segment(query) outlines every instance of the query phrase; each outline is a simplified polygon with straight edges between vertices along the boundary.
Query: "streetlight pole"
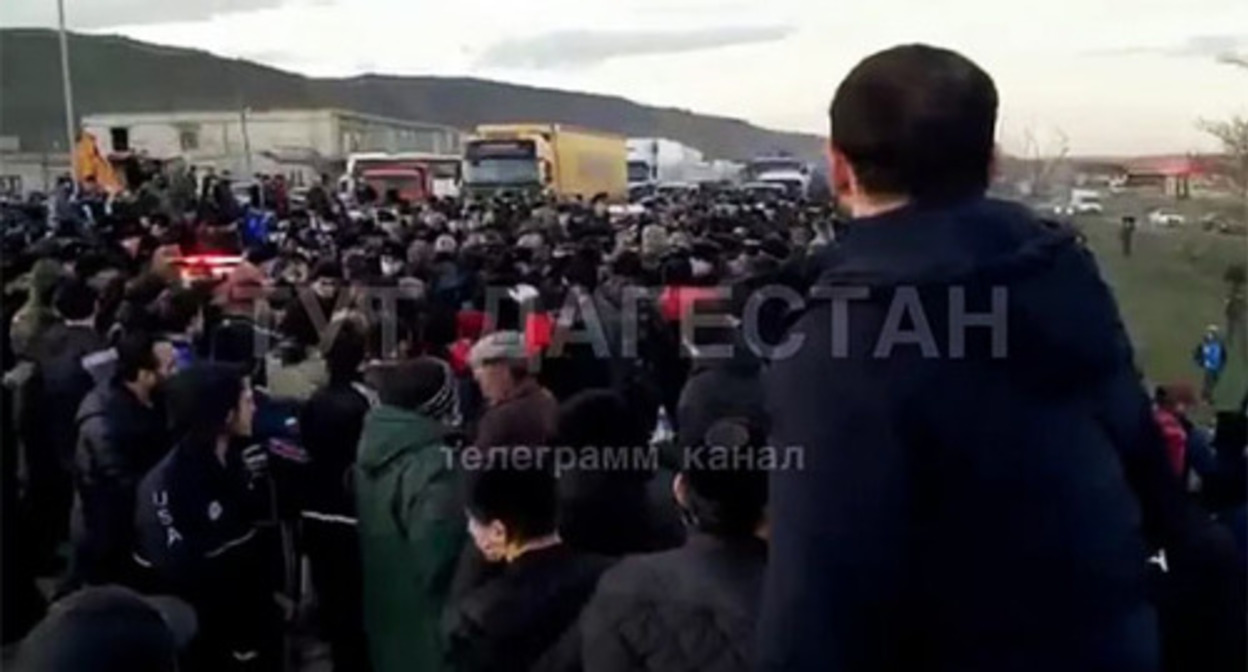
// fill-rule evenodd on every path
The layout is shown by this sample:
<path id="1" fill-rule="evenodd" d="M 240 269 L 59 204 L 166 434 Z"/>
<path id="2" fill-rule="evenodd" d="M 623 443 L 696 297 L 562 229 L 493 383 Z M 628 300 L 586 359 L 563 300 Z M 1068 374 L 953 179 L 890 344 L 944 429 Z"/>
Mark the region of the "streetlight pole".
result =
<path id="1" fill-rule="evenodd" d="M 76 120 L 74 112 L 66 27 L 64 0 L 57 0 L 59 32 L 59 43 L 65 112 L 67 151 L 71 158 L 71 167 L 76 141 Z"/>

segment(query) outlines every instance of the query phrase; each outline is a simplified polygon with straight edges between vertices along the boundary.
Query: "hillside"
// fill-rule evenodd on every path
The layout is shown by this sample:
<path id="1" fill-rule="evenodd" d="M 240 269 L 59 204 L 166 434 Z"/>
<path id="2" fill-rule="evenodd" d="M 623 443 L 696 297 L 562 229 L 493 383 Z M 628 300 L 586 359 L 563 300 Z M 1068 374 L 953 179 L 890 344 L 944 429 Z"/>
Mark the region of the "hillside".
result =
<path id="1" fill-rule="evenodd" d="M 482 122 L 525 119 L 571 123 L 633 136 L 664 136 L 696 146 L 714 157 L 739 159 L 762 153 L 783 151 L 815 160 L 821 153 L 816 136 L 765 130 L 738 120 L 641 105 L 622 98 L 536 88 L 470 78 L 408 77 L 372 75 L 342 79 L 311 78 L 245 61 L 223 58 L 201 51 L 159 46 L 119 37 L 71 34 L 69 47 L 77 115 L 111 112 L 235 109 L 241 105 L 256 108 L 338 107 L 398 118 L 432 122 L 468 128 Z M 54 31 L 35 29 L 0 30 L 0 135 L 18 135 L 25 150 L 53 149 L 63 144 L 64 126 L 57 40 Z"/>

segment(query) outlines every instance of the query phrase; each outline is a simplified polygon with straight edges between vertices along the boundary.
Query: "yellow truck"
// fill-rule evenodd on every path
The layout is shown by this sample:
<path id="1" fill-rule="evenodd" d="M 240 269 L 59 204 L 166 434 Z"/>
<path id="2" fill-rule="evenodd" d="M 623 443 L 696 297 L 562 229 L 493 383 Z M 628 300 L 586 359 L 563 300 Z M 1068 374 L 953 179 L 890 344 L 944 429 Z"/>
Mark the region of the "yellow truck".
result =
<path id="1" fill-rule="evenodd" d="M 627 150 L 625 137 L 562 124 L 512 123 L 479 126 L 464 148 L 463 191 L 470 196 L 486 196 L 505 193 L 549 194 L 562 198 L 579 196 L 586 200 L 603 193 L 612 201 L 624 201 L 627 197 Z"/>

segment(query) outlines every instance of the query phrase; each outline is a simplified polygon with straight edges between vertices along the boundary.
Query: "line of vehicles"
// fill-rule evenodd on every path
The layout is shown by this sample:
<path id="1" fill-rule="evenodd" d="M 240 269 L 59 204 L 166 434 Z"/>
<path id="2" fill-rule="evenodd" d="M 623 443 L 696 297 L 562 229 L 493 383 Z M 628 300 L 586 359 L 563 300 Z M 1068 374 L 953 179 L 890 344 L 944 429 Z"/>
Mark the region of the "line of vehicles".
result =
<path id="1" fill-rule="evenodd" d="M 380 196 L 395 194 L 408 201 L 419 202 L 429 198 L 457 196 L 480 197 L 498 194 L 552 194 L 559 197 L 590 199 L 601 194 L 616 202 L 652 195 L 702 188 L 708 185 L 734 185 L 747 191 L 808 196 L 812 182 L 812 168 L 797 158 L 781 156 L 761 157 L 742 165 L 730 161 L 708 161 L 699 150 L 666 138 L 631 138 L 563 124 L 513 123 L 480 125 L 465 144 L 463 156 L 416 153 L 375 153 L 350 155 L 337 189 L 348 200 L 367 187 Z"/>

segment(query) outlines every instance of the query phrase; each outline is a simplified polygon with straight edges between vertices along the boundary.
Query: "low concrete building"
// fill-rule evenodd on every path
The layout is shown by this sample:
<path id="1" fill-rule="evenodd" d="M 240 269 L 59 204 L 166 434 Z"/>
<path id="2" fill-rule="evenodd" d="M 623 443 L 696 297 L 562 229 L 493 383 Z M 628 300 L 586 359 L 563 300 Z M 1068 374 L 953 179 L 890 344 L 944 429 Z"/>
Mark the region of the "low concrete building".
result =
<path id="1" fill-rule="evenodd" d="M 17 138 L 13 136 L 0 136 L 0 196 L 25 196 L 33 192 L 50 193 L 60 177 L 70 173 L 70 161 L 67 153 L 23 152 Z"/>
<path id="2" fill-rule="evenodd" d="M 84 117 L 83 128 L 95 136 L 101 152 L 107 156 L 138 152 L 157 159 L 182 158 L 195 165 L 209 166 L 243 175 L 255 173 L 334 172 L 341 169 L 349 154 L 360 152 L 424 152 L 460 155 L 463 133 L 452 127 L 388 118 L 336 109 L 306 110 L 256 110 L 99 114 Z"/>

